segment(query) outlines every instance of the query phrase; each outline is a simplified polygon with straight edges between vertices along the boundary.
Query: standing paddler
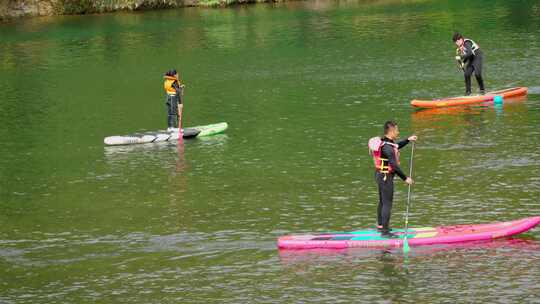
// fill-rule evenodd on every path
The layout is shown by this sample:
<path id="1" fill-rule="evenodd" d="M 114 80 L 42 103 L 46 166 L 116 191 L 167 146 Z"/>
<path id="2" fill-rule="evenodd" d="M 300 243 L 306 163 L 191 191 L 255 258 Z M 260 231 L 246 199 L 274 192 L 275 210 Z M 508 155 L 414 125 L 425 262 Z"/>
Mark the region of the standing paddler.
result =
<path id="1" fill-rule="evenodd" d="M 395 237 L 390 228 L 390 220 L 393 201 L 394 187 L 394 176 L 397 174 L 406 183 L 410 185 L 414 182 L 411 177 L 407 177 L 400 167 L 399 150 L 405 146 L 411 141 L 417 141 L 417 136 L 413 135 L 402 141 L 396 142 L 399 136 L 399 131 L 397 123 L 393 121 L 387 121 L 384 125 L 384 136 L 371 138 L 368 145 L 375 165 L 375 179 L 378 186 L 379 200 L 377 211 L 377 227 L 383 237 Z"/>
<path id="2" fill-rule="evenodd" d="M 184 85 L 180 83 L 177 70 L 173 69 L 168 71 L 164 76 L 164 87 L 166 94 L 166 102 L 168 117 L 167 121 L 168 125 L 167 132 L 177 132 L 181 131 L 182 113 L 182 108 L 183 91 Z"/>
<path id="3" fill-rule="evenodd" d="M 460 33 L 455 32 L 452 39 L 456 46 L 457 46 L 455 58 L 464 73 L 466 90 L 465 95 L 471 95 L 471 76 L 474 72 L 479 88 L 481 94 L 485 94 L 485 89 L 482 74 L 483 54 L 478 44 L 476 44 L 473 40 L 463 37 Z"/>

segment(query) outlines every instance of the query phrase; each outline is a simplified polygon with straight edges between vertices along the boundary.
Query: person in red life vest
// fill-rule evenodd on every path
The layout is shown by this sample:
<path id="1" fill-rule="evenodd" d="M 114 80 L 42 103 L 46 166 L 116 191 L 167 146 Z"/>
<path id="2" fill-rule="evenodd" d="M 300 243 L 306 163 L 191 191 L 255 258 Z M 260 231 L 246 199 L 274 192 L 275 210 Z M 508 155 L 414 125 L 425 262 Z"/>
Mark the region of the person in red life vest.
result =
<path id="1" fill-rule="evenodd" d="M 462 69 L 464 73 L 466 90 L 465 95 L 471 95 L 471 76 L 474 72 L 479 88 L 481 94 L 486 93 L 482 76 L 483 53 L 479 46 L 472 40 L 463 37 L 460 33 L 455 32 L 452 39 L 456 46 L 457 46 L 455 59 L 457 60 L 458 64 Z"/>
<path id="2" fill-rule="evenodd" d="M 375 165 L 375 179 L 378 186 L 379 198 L 379 202 L 377 210 L 377 227 L 383 237 L 396 237 L 391 232 L 390 226 L 389 226 L 393 202 L 394 186 L 394 177 L 396 174 L 409 185 L 413 183 L 413 179 L 407 176 L 400 167 L 399 150 L 405 146 L 411 141 L 417 141 L 417 136 L 413 135 L 397 143 L 395 142 L 399 136 L 399 131 L 397 123 L 393 121 L 387 121 L 384 125 L 384 137 L 375 137 L 370 140 L 368 145 Z"/>
<path id="3" fill-rule="evenodd" d="M 164 87 L 166 94 L 166 102 L 168 117 L 167 121 L 168 125 L 167 132 L 176 132 L 181 131 L 181 126 L 183 103 L 183 93 L 184 85 L 180 83 L 177 71 L 174 69 L 168 71 L 164 76 Z"/>

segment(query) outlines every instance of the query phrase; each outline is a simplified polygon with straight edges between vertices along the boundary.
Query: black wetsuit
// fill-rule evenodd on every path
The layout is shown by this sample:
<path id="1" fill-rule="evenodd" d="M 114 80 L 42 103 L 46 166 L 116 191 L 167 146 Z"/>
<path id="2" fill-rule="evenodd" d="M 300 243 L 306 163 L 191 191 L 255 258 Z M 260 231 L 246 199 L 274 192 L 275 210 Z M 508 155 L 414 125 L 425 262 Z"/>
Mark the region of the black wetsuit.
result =
<path id="1" fill-rule="evenodd" d="M 485 92 L 484 82 L 482 76 L 483 54 L 480 48 L 476 49 L 473 53 L 472 47 L 474 43 L 469 40 L 464 40 L 464 53 L 460 55 L 464 64 L 464 73 L 466 89 L 466 95 L 471 95 L 471 76 L 474 72 L 475 77 L 478 83 L 479 88 L 482 94 Z"/>
<path id="2" fill-rule="evenodd" d="M 381 157 L 388 159 L 388 163 L 393 169 L 393 173 L 382 173 L 377 169 L 375 173 L 375 179 L 378 186 L 379 196 L 379 202 L 377 210 L 377 221 L 379 226 L 382 226 L 382 232 L 387 234 L 390 230 L 389 224 L 390 220 L 393 201 L 394 187 L 393 180 L 396 173 L 402 180 L 406 180 L 407 177 L 398 164 L 392 145 L 382 145 Z M 400 149 L 409 143 L 408 139 L 398 142 L 398 149 Z M 395 142 L 385 137 L 382 140 L 386 142 L 394 143 Z"/>
<path id="3" fill-rule="evenodd" d="M 175 89 L 176 93 L 175 95 L 171 95 L 167 94 L 166 103 L 168 115 L 168 119 L 167 123 L 169 128 L 176 128 L 178 125 L 178 105 L 183 103 L 182 102 L 182 89 L 176 80 L 171 86 Z"/>

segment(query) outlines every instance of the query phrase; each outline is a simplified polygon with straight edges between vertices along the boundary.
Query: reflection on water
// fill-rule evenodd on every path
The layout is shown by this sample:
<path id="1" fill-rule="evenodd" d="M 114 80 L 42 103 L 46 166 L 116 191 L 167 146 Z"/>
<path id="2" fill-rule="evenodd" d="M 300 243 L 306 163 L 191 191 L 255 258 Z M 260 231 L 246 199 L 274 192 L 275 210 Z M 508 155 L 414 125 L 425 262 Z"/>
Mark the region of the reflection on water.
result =
<path id="1" fill-rule="evenodd" d="M 539 95 L 540 93 L 540 86 L 535 86 L 533 87 L 529 87 L 528 93 L 531 94 Z"/>
<path id="2" fill-rule="evenodd" d="M 342 250 L 280 250 L 280 259 L 285 271 L 294 273 L 296 278 L 306 284 L 308 290 L 317 287 L 316 282 L 324 282 L 332 289 L 337 300 L 347 299 L 344 289 L 354 288 L 359 289 L 358 296 L 386 301 L 410 302 L 419 300 L 429 302 L 445 297 L 460 300 L 476 297 L 480 294 L 483 298 L 497 302 L 502 298 L 508 301 L 534 298 L 531 292 L 536 290 L 534 275 L 528 268 L 530 264 L 518 260 L 524 257 L 538 258 L 540 253 L 540 243 L 534 240 L 520 239 L 505 239 L 501 240 L 450 245 L 419 247 L 412 248 L 411 255 L 405 258 L 400 250 L 387 251 L 358 249 Z M 516 291 L 508 293 L 498 289 L 491 289 L 481 282 L 476 281 L 480 276 L 489 282 L 498 276 L 496 287 L 510 286 Z M 511 270 L 506 268 L 509 260 L 516 261 Z M 463 273 L 468 273 L 467 277 L 463 277 Z M 410 293 L 413 289 L 417 293 Z M 486 292 L 487 287 L 490 291 Z"/>
<path id="3" fill-rule="evenodd" d="M 540 242 L 533 239 L 515 238 L 508 238 L 489 241 L 478 241 L 463 243 L 413 247 L 407 256 L 404 255 L 401 248 L 389 249 L 369 249 L 361 248 L 339 249 L 315 249 L 293 250 L 279 250 L 280 260 L 284 266 L 293 266 L 299 263 L 316 265 L 322 263 L 334 263 L 341 260 L 346 259 L 350 261 L 368 259 L 376 259 L 392 261 L 399 260 L 405 267 L 407 263 L 439 255 L 445 255 L 449 252 L 456 254 L 467 251 L 465 249 L 481 250 L 486 252 L 503 249 L 512 249 L 515 254 L 529 252 L 535 252 L 540 253 Z"/>

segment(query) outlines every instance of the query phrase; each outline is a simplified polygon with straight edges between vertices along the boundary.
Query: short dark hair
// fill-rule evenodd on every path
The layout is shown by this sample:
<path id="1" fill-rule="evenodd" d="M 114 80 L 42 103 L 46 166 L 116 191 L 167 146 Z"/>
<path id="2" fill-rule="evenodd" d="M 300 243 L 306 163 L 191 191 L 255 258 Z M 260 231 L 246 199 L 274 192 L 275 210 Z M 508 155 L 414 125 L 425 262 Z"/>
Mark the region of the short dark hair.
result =
<path id="1" fill-rule="evenodd" d="M 388 134 L 389 130 L 394 128 L 397 127 L 397 123 L 394 121 L 390 120 L 390 121 L 385 122 L 384 126 L 383 130 L 384 128 L 384 133 L 385 135 Z"/>
<path id="2" fill-rule="evenodd" d="M 177 74 L 177 73 L 176 69 L 171 69 L 173 70 L 168 70 L 165 74 L 165 76 L 173 76 Z"/>
<path id="3" fill-rule="evenodd" d="M 459 32 L 454 32 L 452 39 L 454 43 L 460 39 L 464 38 L 463 37 Z"/>

